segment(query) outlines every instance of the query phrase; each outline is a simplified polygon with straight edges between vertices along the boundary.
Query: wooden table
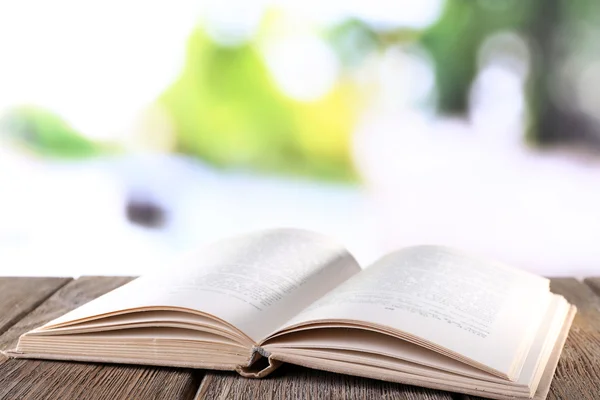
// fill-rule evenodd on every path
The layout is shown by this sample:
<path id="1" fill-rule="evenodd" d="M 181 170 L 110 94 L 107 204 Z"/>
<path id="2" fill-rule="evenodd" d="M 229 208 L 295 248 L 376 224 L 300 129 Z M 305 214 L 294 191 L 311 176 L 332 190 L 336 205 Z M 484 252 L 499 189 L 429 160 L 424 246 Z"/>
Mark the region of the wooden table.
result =
<path id="1" fill-rule="evenodd" d="M 298 399 L 422 399 L 432 400 L 453 399 L 473 400 L 473 397 L 403 385 L 316 371 L 292 366 L 283 366 L 272 377 L 261 380 L 247 380 L 234 373 L 214 372 L 199 370 L 120 365 L 97 364 L 8 359 L 0 354 L 0 399 L 58 399 L 62 400 L 113 399 L 224 399 L 245 398 L 258 400 L 283 398 Z M 13 348 L 21 334 L 105 293 L 131 280 L 126 277 L 83 277 L 75 280 L 68 278 L 0 278 L 0 350 Z M 552 291 L 563 295 L 579 309 L 560 361 L 548 398 L 573 400 L 600 399 L 600 278 L 586 279 L 583 284 L 572 278 L 552 279 Z"/>

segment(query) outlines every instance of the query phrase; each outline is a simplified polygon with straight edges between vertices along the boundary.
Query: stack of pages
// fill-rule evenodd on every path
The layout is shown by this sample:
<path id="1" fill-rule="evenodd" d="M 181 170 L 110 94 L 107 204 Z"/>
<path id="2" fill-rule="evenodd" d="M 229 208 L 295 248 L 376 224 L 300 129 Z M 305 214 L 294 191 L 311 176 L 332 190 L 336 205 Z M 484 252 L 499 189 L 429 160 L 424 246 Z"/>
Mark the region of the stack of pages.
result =
<path id="1" fill-rule="evenodd" d="M 170 366 L 237 371 L 245 377 L 263 378 L 284 362 L 322 370 L 500 399 L 525 398 L 545 398 L 576 310 L 563 297 L 550 293 L 548 280 L 495 262 L 485 261 L 445 247 L 419 246 L 399 250 L 362 269 L 346 249 L 320 234 L 296 229 L 274 229 L 223 240 L 186 256 L 182 261 L 158 274 L 141 277 L 63 316 L 21 336 L 17 348 L 7 353 L 11 357 Z"/>

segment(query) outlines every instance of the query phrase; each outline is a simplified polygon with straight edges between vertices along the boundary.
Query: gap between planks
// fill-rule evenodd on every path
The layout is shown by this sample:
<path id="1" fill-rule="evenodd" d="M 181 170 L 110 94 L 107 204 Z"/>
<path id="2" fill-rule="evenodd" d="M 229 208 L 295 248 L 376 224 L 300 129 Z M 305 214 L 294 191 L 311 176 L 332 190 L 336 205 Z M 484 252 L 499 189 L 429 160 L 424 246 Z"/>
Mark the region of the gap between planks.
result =
<path id="1" fill-rule="evenodd" d="M 58 290 L 72 280 L 71 278 L 40 278 L 18 277 L 0 277 L 0 318 L 0 336 L 13 325 L 42 303 Z"/>
<path id="2" fill-rule="evenodd" d="M 186 400 L 193 399 L 197 391 L 203 374 L 189 369 L 183 369 L 122 365 L 98 364 L 15 359 L 10 359 L 0 363 L 0 399 L 22 399 L 59 398 L 63 400 L 93 400 L 98 399 L 115 400 L 144 399 L 148 398 L 165 400 L 176 399 Z M 127 277 L 82 277 L 62 287 L 36 308 L 26 315 L 0 336 L 0 348 L 14 347 L 21 334 L 61 315 L 131 280 Z"/>
<path id="3" fill-rule="evenodd" d="M 71 278 L 58 278 L 54 277 L 48 278 L 16 277 L 0 277 L 0 336 L 4 333 L 31 311 L 40 305 L 58 290 L 72 280 Z M 6 356 L 2 353 L 3 348 L 0 341 L 0 364 L 6 360 Z"/>
<path id="4" fill-rule="evenodd" d="M 159 369 L 161 368 L 38 361 L 9 360 L 23 364 L 12 366 L 21 374 L 29 372 L 29 376 L 70 376 L 78 383 L 78 390 L 51 392 L 65 398 L 105 398 L 109 399 L 130 398 L 143 394 L 155 398 L 157 394 L 170 378 L 181 383 L 175 390 L 180 396 L 167 398 L 201 399 L 248 398 L 281 398 L 288 395 L 297 398 L 345 398 L 428 399 L 478 399 L 472 396 L 432 391 L 425 389 L 367 379 L 338 375 L 286 365 L 278 376 L 264 380 L 248 380 L 233 374 L 208 372 L 202 381 L 203 371 Z M 579 312 L 564 350 L 548 399 L 571 398 L 594 399 L 599 392 L 600 372 L 593 365 L 600 365 L 600 300 L 600 278 L 585 279 L 586 286 L 572 278 L 552 279 L 552 291 L 562 294 L 579 307 Z M 43 285 L 20 282 L 22 286 L 37 290 L 42 286 L 42 294 L 27 297 L 11 318 L 12 327 L 4 322 L 4 333 L 0 337 L 0 349 L 14 346 L 19 335 L 80 305 L 126 282 L 132 278 L 83 277 L 75 281 L 65 278 L 45 278 L 55 280 L 55 289 L 48 289 Z M 37 398 L 42 390 L 49 391 L 37 379 L 35 384 L 19 392 L 22 398 Z M 60 387 L 59 383 L 66 384 L 55 380 L 50 382 Z M 186 375 L 184 379 L 176 379 L 178 374 Z M 15 278 L 0 278 L 6 287 L 6 280 Z M 81 378 L 90 376 L 96 377 L 87 381 Z M 18 382 L 10 387 L 19 390 Z M 98 392 L 96 388 L 104 388 L 104 393 Z M 581 361 L 586 361 L 582 372 Z M 147 383 L 138 385 L 140 379 Z M 89 390 L 95 393 L 90 397 Z"/>

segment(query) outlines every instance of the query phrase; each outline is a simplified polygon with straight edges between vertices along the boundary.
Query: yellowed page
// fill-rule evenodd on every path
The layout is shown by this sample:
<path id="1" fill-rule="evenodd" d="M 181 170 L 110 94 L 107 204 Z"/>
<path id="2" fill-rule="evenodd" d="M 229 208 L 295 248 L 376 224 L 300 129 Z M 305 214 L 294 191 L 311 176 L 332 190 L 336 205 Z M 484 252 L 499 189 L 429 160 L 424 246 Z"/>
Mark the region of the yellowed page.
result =
<path id="1" fill-rule="evenodd" d="M 360 271 L 360 267 L 353 258 L 342 246 L 319 234 L 298 229 L 277 229 L 259 232 L 223 240 L 189 255 L 180 264 L 155 275 L 142 277 L 85 305 L 46 325 L 46 328 L 120 310 L 150 307 L 181 307 L 200 311 L 214 316 L 236 327 L 256 343 L 317 299 Z"/>
<path id="2" fill-rule="evenodd" d="M 391 358 L 389 368 L 394 369 L 393 359 L 400 360 L 485 381 L 507 383 L 506 379 L 500 378 L 433 351 L 383 333 L 365 329 L 353 328 L 323 328 L 319 329 L 308 329 L 281 335 L 269 340 L 262 347 L 276 357 L 280 354 L 295 354 L 309 356 L 316 354 L 321 358 L 327 358 L 329 353 L 336 354 L 343 350 L 349 350 L 348 354 L 369 358 L 376 354 Z M 538 372 L 542 372 L 569 310 L 569 306 L 562 296 L 552 295 L 552 299 L 549 307 L 545 313 L 542 323 L 537 330 L 536 335 L 519 378 L 514 384 L 535 388 L 540 377 Z M 373 365 L 378 365 L 378 358 L 374 358 Z M 350 357 L 348 361 L 353 362 Z"/>
<path id="3" fill-rule="evenodd" d="M 323 320 L 354 320 L 391 328 L 446 349 L 512 378 L 516 378 L 522 367 L 533 338 L 550 301 L 550 297 L 547 280 L 494 262 L 483 261 L 447 248 L 432 246 L 419 246 L 405 249 L 388 255 L 343 284 L 287 323 L 284 328 L 299 324 Z"/>
<path id="4" fill-rule="evenodd" d="M 554 334 L 554 339 L 547 339 L 551 344 L 551 352 L 542 371 L 538 387 L 533 396 L 528 389 L 519 382 L 506 382 L 505 388 L 498 390 L 490 390 L 490 386 L 498 383 L 484 381 L 477 379 L 467 382 L 471 378 L 465 378 L 407 362 L 398 362 L 385 356 L 373 354 L 362 355 L 372 360 L 359 360 L 355 358 L 349 361 L 347 357 L 349 351 L 335 350 L 334 357 L 329 354 L 316 356 L 304 355 L 299 350 L 297 354 L 279 353 L 272 356 L 274 359 L 311 368 L 344 374 L 360 376 L 381 380 L 461 393 L 481 396 L 492 399 L 509 400 L 517 398 L 532 398 L 538 400 L 546 399 L 561 352 L 563 348 L 576 311 L 575 307 L 571 306 L 564 320 L 557 324 L 561 327 L 558 335 Z M 558 313 L 564 316 L 561 304 L 557 309 L 561 309 Z"/>
<path id="5" fill-rule="evenodd" d="M 310 329 L 280 336 L 270 340 L 261 347 L 276 357 L 281 354 L 297 354 L 307 356 L 312 356 L 317 348 L 323 353 L 318 357 L 327 358 L 329 353 L 334 354 L 339 351 L 346 350 L 351 354 L 368 358 L 374 355 L 380 355 L 395 360 L 412 363 L 479 379 L 500 382 L 506 382 L 506 380 L 492 375 L 431 350 L 426 349 L 420 346 L 382 333 L 368 330 L 352 328 L 344 329 L 326 328 L 322 329 Z"/>

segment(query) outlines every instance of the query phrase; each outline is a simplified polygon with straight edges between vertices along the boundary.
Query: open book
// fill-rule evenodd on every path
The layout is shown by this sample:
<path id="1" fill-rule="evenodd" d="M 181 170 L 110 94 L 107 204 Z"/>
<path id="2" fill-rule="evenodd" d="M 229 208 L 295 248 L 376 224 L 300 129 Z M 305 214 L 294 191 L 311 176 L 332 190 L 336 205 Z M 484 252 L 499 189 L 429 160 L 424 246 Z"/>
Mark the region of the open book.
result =
<path id="1" fill-rule="evenodd" d="M 6 354 L 13 357 L 173 366 L 237 371 L 245 377 L 264 377 L 284 362 L 318 369 L 499 399 L 518 398 L 545 398 L 576 309 L 559 296 L 550 293 L 548 280 L 495 262 L 483 261 L 448 248 L 432 246 L 409 247 L 390 254 L 362 270 L 350 253 L 329 239 L 318 234 L 297 229 L 274 229 L 223 240 L 187 256 L 178 264 L 158 274 L 141 277 L 21 336 L 17 348 Z"/>

